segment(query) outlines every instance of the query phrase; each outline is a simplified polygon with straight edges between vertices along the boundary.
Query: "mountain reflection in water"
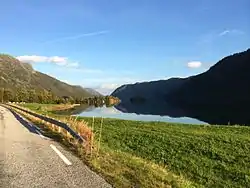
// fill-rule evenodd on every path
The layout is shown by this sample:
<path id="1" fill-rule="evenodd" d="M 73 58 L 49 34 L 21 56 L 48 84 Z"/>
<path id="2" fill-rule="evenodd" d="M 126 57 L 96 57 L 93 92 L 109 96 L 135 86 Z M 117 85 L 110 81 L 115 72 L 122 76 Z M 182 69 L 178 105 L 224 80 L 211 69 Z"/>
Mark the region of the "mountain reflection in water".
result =
<path id="1" fill-rule="evenodd" d="M 77 106 L 72 109 L 64 111 L 56 112 L 58 113 L 68 115 L 78 115 L 84 117 L 96 117 L 113 118 L 129 120 L 150 121 L 174 122 L 177 123 L 198 124 L 207 124 L 205 123 L 200 121 L 192 118 L 184 117 L 179 117 L 177 118 L 155 113 L 150 114 L 148 110 L 146 114 L 146 112 L 141 110 L 138 111 L 138 108 L 141 109 L 141 107 L 126 108 L 128 107 L 121 104 L 118 105 L 113 107 L 105 107 L 107 106 L 98 107 L 85 105 Z M 142 113 L 137 113 L 140 112 Z"/>
<path id="2" fill-rule="evenodd" d="M 241 125 L 248 125 L 250 122 L 250 116 L 248 115 L 248 111 L 244 110 L 244 108 L 238 107 L 233 108 L 229 106 L 217 106 L 216 108 L 207 106 L 194 106 L 190 107 L 186 106 L 185 107 L 181 107 L 177 105 L 170 105 L 165 101 L 160 104 L 156 102 L 152 101 L 142 102 L 139 103 L 131 101 L 127 101 L 119 104 L 115 108 L 125 113 L 146 114 L 163 116 L 167 116 L 170 118 L 175 118 L 179 119 L 184 117 L 188 117 L 192 119 L 195 119 L 200 122 L 216 125 L 232 125 L 236 124 Z"/>

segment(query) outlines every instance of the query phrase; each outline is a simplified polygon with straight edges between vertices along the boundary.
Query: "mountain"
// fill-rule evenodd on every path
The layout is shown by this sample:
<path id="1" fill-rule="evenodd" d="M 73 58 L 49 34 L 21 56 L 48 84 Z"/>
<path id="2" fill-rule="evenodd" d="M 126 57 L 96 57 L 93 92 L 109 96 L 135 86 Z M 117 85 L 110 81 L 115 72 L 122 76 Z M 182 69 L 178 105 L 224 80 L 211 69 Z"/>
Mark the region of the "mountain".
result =
<path id="1" fill-rule="evenodd" d="M 81 86 L 74 86 L 60 81 L 50 76 L 40 72 L 34 70 L 31 64 L 21 62 L 13 57 L 9 55 L 4 54 L 0 54 L 0 88 L 10 89 L 14 93 L 18 90 L 23 89 L 28 90 L 33 89 L 37 91 L 45 90 L 49 91 L 50 90 L 54 95 L 62 97 L 62 96 L 83 97 L 90 97 L 95 95 L 93 91 L 91 92 L 82 88 Z"/>
<path id="2" fill-rule="evenodd" d="M 117 109 L 124 112 L 128 112 L 140 114 L 164 115 L 166 115 L 166 111 L 169 106 L 165 100 L 165 98 L 168 94 L 169 91 L 176 89 L 182 85 L 186 81 L 181 78 L 170 78 L 172 79 L 155 81 L 124 85 L 116 89 L 111 95 L 117 97 L 121 100 L 120 104 L 116 106 Z"/>
<path id="3" fill-rule="evenodd" d="M 134 84 L 130 84 L 124 85 L 116 89 L 112 94 L 112 95 L 117 97 L 123 100 L 132 100 L 140 97 L 145 99 L 146 100 L 163 100 L 164 96 L 168 94 L 169 91 L 178 88 L 183 83 L 184 79 L 180 78 L 171 78 L 167 80 L 163 80 L 155 81 L 138 83 Z"/>
<path id="4" fill-rule="evenodd" d="M 85 90 L 89 93 L 95 96 L 104 96 L 102 94 L 95 90 L 91 88 L 84 88 L 84 90 Z"/>
<path id="5" fill-rule="evenodd" d="M 181 87 L 176 90 L 172 91 L 168 97 L 171 101 L 187 105 L 225 105 L 232 106 L 230 105 L 249 103 L 250 101 L 250 73 L 249 75 L 250 67 L 250 49 L 243 52 L 232 55 L 224 58 L 217 63 L 213 66 L 207 71 L 201 74 L 195 76 L 189 77 L 186 83 Z M 165 99 L 168 100 L 168 98 Z"/>
<path id="6" fill-rule="evenodd" d="M 118 88 L 111 94 L 121 99 L 121 103 L 117 108 L 125 112 L 144 114 L 166 115 L 174 117 L 183 117 L 183 116 L 195 118 L 212 124 L 245 124 L 250 125 L 250 117 L 248 113 L 248 109 L 250 105 L 250 49 L 246 50 L 246 51 L 225 57 L 213 66 L 207 71 L 198 75 L 185 78 L 173 78 L 168 80 L 164 80 L 125 85 Z"/>
<path id="7" fill-rule="evenodd" d="M 190 77 L 187 82 L 177 89 L 172 91 L 166 96 L 165 100 L 174 105 L 182 108 L 183 109 L 191 109 L 195 113 L 197 117 L 202 116 L 207 113 L 210 122 L 220 124 L 218 123 L 229 124 L 245 124 L 250 125 L 250 118 L 248 111 L 250 104 L 250 49 L 246 50 L 246 51 L 225 57 L 213 66 L 207 71 L 199 75 Z"/>

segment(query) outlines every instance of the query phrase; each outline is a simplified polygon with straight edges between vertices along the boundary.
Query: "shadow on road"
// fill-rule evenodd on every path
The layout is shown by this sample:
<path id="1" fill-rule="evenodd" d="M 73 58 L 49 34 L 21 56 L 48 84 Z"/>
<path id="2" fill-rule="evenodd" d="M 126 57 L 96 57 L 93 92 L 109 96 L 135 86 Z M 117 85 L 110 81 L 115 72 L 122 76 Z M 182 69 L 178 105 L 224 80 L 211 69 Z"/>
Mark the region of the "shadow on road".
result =
<path id="1" fill-rule="evenodd" d="M 11 112 L 20 123 L 27 129 L 32 133 L 37 134 L 39 133 L 35 132 L 38 130 L 33 126 L 32 125 L 32 124 L 25 120 L 20 116 L 12 110 L 10 109 L 9 109 Z"/>

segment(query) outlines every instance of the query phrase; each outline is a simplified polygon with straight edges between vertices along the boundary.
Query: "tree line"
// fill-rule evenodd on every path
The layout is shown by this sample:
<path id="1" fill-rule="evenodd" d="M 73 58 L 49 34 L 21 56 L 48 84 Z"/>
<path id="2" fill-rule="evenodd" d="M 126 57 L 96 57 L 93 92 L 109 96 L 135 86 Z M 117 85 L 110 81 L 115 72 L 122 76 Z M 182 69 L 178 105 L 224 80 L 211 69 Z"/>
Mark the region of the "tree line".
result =
<path id="1" fill-rule="evenodd" d="M 1 88 L 0 95 L 0 99 L 2 103 L 7 102 L 22 102 L 31 103 L 52 104 L 64 104 L 68 103 L 73 104 L 85 104 L 97 106 L 101 106 L 105 105 L 107 106 L 111 106 L 120 102 L 121 101 L 117 98 L 112 96 L 103 96 L 83 97 L 79 98 L 70 96 L 62 96 L 60 97 L 55 95 L 50 91 L 44 89 L 39 91 L 34 90 L 30 90 L 20 89 L 15 92 L 9 89 L 3 88 Z"/>

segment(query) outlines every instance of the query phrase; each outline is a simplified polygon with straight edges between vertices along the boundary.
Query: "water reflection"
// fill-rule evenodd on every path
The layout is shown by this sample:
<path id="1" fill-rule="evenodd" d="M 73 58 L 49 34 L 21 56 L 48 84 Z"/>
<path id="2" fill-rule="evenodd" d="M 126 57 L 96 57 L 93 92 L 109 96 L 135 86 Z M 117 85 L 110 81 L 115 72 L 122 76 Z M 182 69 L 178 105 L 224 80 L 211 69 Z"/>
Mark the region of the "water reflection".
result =
<path id="1" fill-rule="evenodd" d="M 248 125 L 250 122 L 250 117 L 247 110 L 246 110 L 241 106 L 235 107 L 215 106 L 217 107 L 211 106 L 212 107 L 206 106 L 190 106 L 192 107 L 185 106 L 171 105 L 164 101 L 160 103 L 156 101 L 150 101 L 139 103 L 132 101 L 127 101 L 121 103 L 114 108 L 116 108 L 124 113 L 147 114 L 163 116 L 167 116 L 170 118 L 177 118 L 178 120 L 187 119 L 188 116 L 191 120 L 196 120 L 199 122 L 205 122 L 209 124 L 226 125 L 236 125 L 234 124 L 243 125 Z"/>
<path id="2" fill-rule="evenodd" d="M 146 113 L 148 114 L 140 114 L 133 111 L 132 113 L 130 108 L 126 110 L 125 108 L 121 109 L 123 107 L 120 105 L 113 107 L 105 107 L 107 106 L 99 107 L 84 105 L 80 105 L 82 106 L 77 106 L 72 109 L 66 111 L 60 112 L 61 114 L 74 115 L 78 115 L 84 117 L 93 117 L 91 116 L 98 117 L 113 118 L 129 120 L 151 121 L 153 121 L 172 122 L 179 123 L 200 124 L 204 124 L 205 123 L 198 120 L 192 118 L 184 117 L 175 118 L 167 116 L 163 116 L 152 114 Z M 127 112 L 130 111 L 130 113 Z"/>

